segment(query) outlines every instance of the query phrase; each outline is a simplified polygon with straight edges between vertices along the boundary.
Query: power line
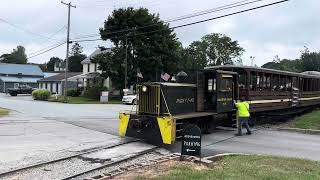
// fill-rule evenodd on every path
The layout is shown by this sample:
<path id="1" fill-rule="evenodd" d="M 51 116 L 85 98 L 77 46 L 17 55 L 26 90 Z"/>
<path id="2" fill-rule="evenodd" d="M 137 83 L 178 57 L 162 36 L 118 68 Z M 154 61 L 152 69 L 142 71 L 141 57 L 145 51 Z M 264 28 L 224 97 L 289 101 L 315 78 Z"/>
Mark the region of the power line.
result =
<path id="1" fill-rule="evenodd" d="M 169 23 L 173 22 L 187 19 L 199 16 L 208 14 L 225 10 L 243 6 L 259 2 L 264 0 L 256 0 L 252 1 L 248 0 L 242 0 L 244 1 L 240 1 L 233 3 L 225 5 L 210 9 L 202 11 L 195 13 L 190 14 L 169 19 L 163 22 L 165 23 Z M 157 26 L 160 24 L 156 23 L 158 24 L 153 23 L 155 24 L 151 24 L 134 28 L 135 29 L 124 29 L 107 33 L 105 34 L 112 34 L 124 32 L 132 31 L 145 28 L 148 27 Z M 97 37 L 101 35 L 97 34 L 93 34 L 91 35 L 85 35 L 81 37 L 72 38 L 74 39 L 72 40 L 78 39 L 92 37 Z M 249 1 L 251 2 L 246 2 Z"/>
<path id="2" fill-rule="evenodd" d="M 45 53 L 57 48 L 61 46 L 67 42 L 62 42 L 64 43 L 61 43 L 51 48 L 37 54 L 27 58 L 28 59 L 30 59 Z"/>
<path id="3" fill-rule="evenodd" d="M 39 44 L 43 44 L 50 40 L 59 33 L 63 30 L 67 29 L 66 28 L 66 26 L 63 26 L 63 27 L 59 29 L 59 30 L 55 32 L 47 38 L 44 42 L 43 42 Z"/>
<path id="4" fill-rule="evenodd" d="M 199 16 L 209 14 L 215 12 L 223 11 L 224 10 L 229 9 L 246 5 L 252 4 L 254 3 L 264 1 L 262 0 L 255 0 L 250 2 L 246 2 L 249 0 L 244 0 L 242 1 L 241 1 L 233 3 L 226 5 L 225 5 L 215 8 L 202 11 L 187 15 L 178 17 L 176 18 L 167 20 L 166 23 L 175 22 L 173 21 L 178 21 L 182 20 Z"/>
<path id="5" fill-rule="evenodd" d="M 8 21 L 2 18 L 0 18 L 0 22 L 1 20 L 2 22 L 7 24 L 17 29 L 26 33 L 33 34 L 31 35 L 37 36 L 43 38 L 47 38 L 45 39 L 49 38 L 49 37 L 39 34 L 23 28 Z"/>
<path id="6" fill-rule="evenodd" d="M 172 27 L 169 27 L 169 29 L 175 29 L 192 25 L 201 23 L 218 19 L 239 14 L 246 12 L 255 10 L 282 3 L 289 1 L 290 0 L 281 0 L 283 1 L 279 1 L 272 3 L 267 4 L 260 6 L 239 11 L 227 14 L 215 17 L 189 23 Z M 162 31 L 167 29 L 166 28 L 162 28 L 162 29 L 155 30 L 147 32 L 142 33 L 138 33 L 134 35 L 136 36 L 151 33 Z M 100 38 L 96 38 L 98 39 L 92 39 L 78 40 L 74 40 L 74 42 L 82 42 L 95 41 L 104 40 Z M 112 39 L 125 37 L 127 35 L 123 35 L 125 36 L 122 36 L 111 38 Z M 131 35 L 133 34 L 129 35 L 127 36 L 133 36 Z"/>
<path id="7" fill-rule="evenodd" d="M 67 42 L 63 39 L 61 40 L 56 43 L 41 49 L 34 51 L 30 53 L 29 54 L 29 55 L 36 54 L 37 53 L 45 50 L 55 46 L 58 44 L 62 43 L 63 41 L 64 43 Z"/>
<path id="8" fill-rule="evenodd" d="M 171 27 L 168 29 L 175 29 L 192 25 L 201 23 L 218 19 L 243 13 L 263 8 L 270 6 L 276 5 L 282 3 L 289 1 L 290 0 L 281 0 L 283 1 L 278 1 L 260 6 L 239 11 L 223 15 L 198 21 L 177 26 Z M 37 54 L 28 58 L 29 59 L 47 52 L 52 50 L 66 43 L 67 42 L 64 42 L 47 50 L 43 52 Z M 162 29 L 160 29 L 147 32 L 134 34 L 134 35 L 135 36 L 152 33 L 162 31 L 167 29 L 164 28 Z M 74 42 L 82 42 L 99 41 L 104 39 L 98 38 L 96 39 L 90 39 L 78 40 L 74 40 Z M 124 36 L 120 36 L 118 37 L 114 37 L 110 39 L 113 39 L 126 37 Z M 129 34 L 128 37 L 131 36 L 133 36 L 132 34 Z"/>

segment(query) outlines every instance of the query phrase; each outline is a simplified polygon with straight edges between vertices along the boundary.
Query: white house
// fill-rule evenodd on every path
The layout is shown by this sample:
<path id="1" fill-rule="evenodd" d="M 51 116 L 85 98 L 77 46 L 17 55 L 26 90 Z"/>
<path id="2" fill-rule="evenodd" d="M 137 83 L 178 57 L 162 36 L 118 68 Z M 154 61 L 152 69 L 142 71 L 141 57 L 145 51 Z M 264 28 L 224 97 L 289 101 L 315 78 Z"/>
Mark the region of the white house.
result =
<path id="1" fill-rule="evenodd" d="M 112 49 L 106 49 L 105 51 L 101 51 L 100 48 L 97 48 L 96 50 L 80 63 L 83 65 L 83 72 L 81 76 L 79 76 L 79 79 L 82 79 L 84 87 L 88 86 L 92 81 L 93 79 L 102 73 L 102 71 L 98 69 L 99 65 L 100 64 L 94 63 L 93 64 L 92 60 L 96 55 L 110 51 Z M 111 86 L 111 82 L 108 77 L 107 79 L 104 79 L 103 82 L 104 87 L 110 88 Z"/>

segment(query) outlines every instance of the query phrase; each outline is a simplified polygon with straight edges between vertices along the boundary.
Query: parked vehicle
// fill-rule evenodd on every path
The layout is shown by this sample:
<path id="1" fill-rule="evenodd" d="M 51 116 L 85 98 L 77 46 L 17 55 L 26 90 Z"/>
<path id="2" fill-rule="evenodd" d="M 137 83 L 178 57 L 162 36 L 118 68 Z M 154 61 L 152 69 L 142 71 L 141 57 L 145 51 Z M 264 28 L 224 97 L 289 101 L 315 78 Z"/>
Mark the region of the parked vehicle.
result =
<path id="1" fill-rule="evenodd" d="M 32 91 L 35 89 L 27 85 L 20 85 L 22 86 L 18 86 L 17 88 L 10 88 L 8 89 L 8 93 L 12 96 L 17 96 L 19 94 L 32 94 Z"/>
<path id="2" fill-rule="evenodd" d="M 125 95 L 124 97 L 123 95 L 122 102 L 125 104 L 137 104 L 137 95 Z"/>

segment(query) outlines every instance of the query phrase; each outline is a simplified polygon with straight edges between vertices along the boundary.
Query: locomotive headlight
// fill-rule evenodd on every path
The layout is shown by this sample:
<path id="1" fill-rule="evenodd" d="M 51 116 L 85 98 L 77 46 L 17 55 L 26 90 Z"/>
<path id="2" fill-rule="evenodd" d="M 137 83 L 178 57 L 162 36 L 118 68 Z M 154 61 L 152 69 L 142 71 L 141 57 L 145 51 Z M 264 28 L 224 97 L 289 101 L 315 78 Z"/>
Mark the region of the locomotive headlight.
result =
<path id="1" fill-rule="evenodd" d="M 146 92 L 147 91 L 147 87 L 145 86 L 143 86 L 142 89 L 143 92 Z"/>

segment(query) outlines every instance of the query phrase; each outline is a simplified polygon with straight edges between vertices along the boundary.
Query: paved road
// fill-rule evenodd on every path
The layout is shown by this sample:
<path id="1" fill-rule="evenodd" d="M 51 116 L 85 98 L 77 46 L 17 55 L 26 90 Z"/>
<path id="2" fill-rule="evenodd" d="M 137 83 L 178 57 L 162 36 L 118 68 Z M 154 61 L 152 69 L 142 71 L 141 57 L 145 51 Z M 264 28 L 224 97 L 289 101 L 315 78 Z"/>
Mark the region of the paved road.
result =
<path id="1" fill-rule="evenodd" d="M 118 119 L 118 114 L 120 110 L 131 110 L 131 105 L 113 104 L 81 104 L 77 105 L 58 103 L 39 101 L 33 101 L 31 96 L 22 96 L 12 97 L 4 94 L 0 94 L 0 106 L 5 108 L 12 109 L 25 115 L 32 116 L 47 118 L 54 118 L 58 119 L 61 118 L 65 120 L 88 119 Z"/>
<path id="2" fill-rule="evenodd" d="M 202 139 L 203 149 L 203 155 L 206 156 L 214 155 L 218 153 L 232 152 L 236 152 L 256 154 L 278 155 L 292 157 L 298 157 L 317 160 L 320 160 L 320 154 L 318 153 L 320 148 L 320 136 L 316 135 L 310 135 L 263 129 L 261 129 L 254 132 L 255 133 L 251 136 L 234 137 L 234 131 L 219 130 L 209 135 L 204 135 Z M 32 101 L 31 98 L 26 96 L 10 97 L 4 95 L 0 95 L 0 106 L 18 111 L 14 116 L 8 118 L 19 119 L 31 119 L 35 117 L 43 117 L 40 121 L 53 121 L 64 122 L 88 129 L 117 136 L 118 121 L 117 119 L 119 110 L 130 110 L 132 106 L 122 105 L 75 105 L 55 103 Z M 179 142 L 167 149 L 177 152 L 180 152 L 180 144 Z"/>

